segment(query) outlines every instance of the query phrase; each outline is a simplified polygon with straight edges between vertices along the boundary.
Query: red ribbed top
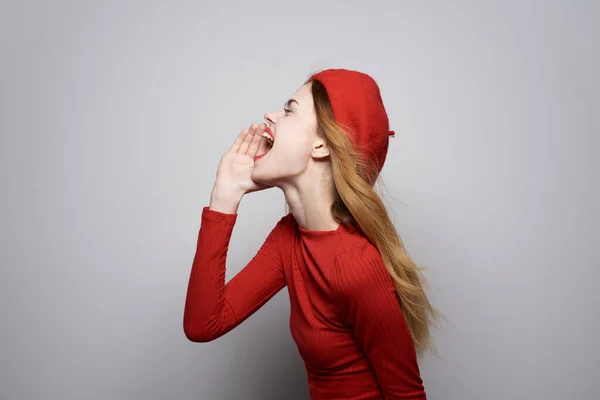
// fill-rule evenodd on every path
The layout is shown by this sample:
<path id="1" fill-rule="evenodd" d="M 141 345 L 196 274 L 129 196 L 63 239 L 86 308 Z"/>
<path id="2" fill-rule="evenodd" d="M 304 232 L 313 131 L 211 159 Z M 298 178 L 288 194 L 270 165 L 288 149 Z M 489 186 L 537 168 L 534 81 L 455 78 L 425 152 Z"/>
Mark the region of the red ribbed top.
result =
<path id="1" fill-rule="evenodd" d="M 412 339 L 398 302 L 392 279 L 385 267 L 379 252 L 360 232 L 342 223 L 336 230 L 326 231 L 308 230 L 298 226 L 292 214 L 288 214 L 277 223 L 253 259 L 225 285 L 226 255 L 237 215 L 218 212 L 205 207 L 202 212 L 202 220 L 189 282 L 184 315 L 184 331 L 189 340 L 196 342 L 206 342 L 220 337 L 241 323 L 287 285 L 291 304 L 290 329 L 307 370 L 311 399 L 400 399 L 421 400 L 426 399 Z"/>

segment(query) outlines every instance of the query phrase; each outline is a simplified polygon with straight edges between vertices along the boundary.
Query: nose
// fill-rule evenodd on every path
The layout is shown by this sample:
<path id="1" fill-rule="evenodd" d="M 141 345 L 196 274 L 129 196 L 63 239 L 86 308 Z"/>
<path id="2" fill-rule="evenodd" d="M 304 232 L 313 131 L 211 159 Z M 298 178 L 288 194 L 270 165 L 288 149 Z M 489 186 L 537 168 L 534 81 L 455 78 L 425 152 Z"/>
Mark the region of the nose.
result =
<path id="1" fill-rule="evenodd" d="M 264 114 L 264 118 L 271 126 L 275 124 L 276 118 L 275 113 L 271 112 L 267 112 Z"/>

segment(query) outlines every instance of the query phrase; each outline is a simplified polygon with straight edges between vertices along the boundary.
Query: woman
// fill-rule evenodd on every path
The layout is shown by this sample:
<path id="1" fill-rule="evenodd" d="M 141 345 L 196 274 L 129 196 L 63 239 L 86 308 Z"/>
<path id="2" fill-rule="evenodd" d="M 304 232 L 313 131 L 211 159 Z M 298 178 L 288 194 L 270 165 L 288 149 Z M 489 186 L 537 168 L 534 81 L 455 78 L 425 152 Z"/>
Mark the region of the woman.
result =
<path id="1" fill-rule="evenodd" d="M 242 132 L 220 162 L 209 206 L 203 208 L 201 225 L 188 288 L 184 317 L 184 332 L 191 342 L 206 342 L 220 337 L 244 321 L 287 284 L 291 303 L 290 329 L 306 367 L 311 399 L 426 399 L 416 357 L 430 346 L 429 328 L 435 314 L 423 290 L 419 269 L 408 256 L 381 200 L 373 188 L 386 157 L 391 132 L 377 83 L 369 76 L 360 72 L 337 69 L 322 71 L 312 76 L 293 96 L 280 111 L 264 114 L 268 124 L 253 125 Z M 277 223 L 254 258 L 225 285 L 226 255 L 240 200 L 244 194 L 270 187 L 282 188 L 291 211 Z"/>

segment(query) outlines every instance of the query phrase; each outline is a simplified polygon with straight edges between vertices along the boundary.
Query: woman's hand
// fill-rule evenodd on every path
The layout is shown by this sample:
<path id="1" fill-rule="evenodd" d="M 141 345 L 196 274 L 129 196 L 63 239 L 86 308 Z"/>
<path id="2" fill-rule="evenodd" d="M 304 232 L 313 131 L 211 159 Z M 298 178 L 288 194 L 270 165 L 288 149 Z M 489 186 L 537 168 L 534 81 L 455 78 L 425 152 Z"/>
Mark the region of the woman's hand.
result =
<path id="1" fill-rule="evenodd" d="M 231 147 L 222 157 L 217 170 L 217 175 L 211 196 L 211 201 L 210 208 L 219 211 L 230 213 L 235 213 L 243 195 L 252 192 L 266 189 L 272 187 L 267 185 L 261 184 L 252 180 L 251 176 L 254 165 L 254 158 L 260 150 L 264 153 L 267 149 L 266 140 L 262 135 L 267 126 L 263 123 L 259 125 L 253 123 L 250 128 L 242 130 Z"/>

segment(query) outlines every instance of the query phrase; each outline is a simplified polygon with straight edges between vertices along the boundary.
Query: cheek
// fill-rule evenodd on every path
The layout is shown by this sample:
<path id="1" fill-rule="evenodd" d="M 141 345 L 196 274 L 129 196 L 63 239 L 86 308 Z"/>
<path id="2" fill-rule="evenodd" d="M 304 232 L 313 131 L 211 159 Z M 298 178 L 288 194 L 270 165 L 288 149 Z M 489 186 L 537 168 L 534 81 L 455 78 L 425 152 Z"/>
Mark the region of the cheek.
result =
<path id="1" fill-rule="evenodd" d="M 310 159 L 310 146 L 306 140 L 301 140 L 296 135 L 285 136 L 282 134 L 276 139 L 276 143 L 270 154 L 266 156 L 263 163 L 259 160 L 256 167 L 254 177 L 257 178 L 271 179 L 291 177 L 296 176 L 306 170 Z"/>
<path id="2" fill-rule="evenodd" d="M 290 163 L 300 163 L 305 164 L 310 157 L 310 145 L 305 138 L 295 136 L 287 138 L 280 143 L 280 155 L 285 158 L 286 161 Z"/>
<path id="3" fill-rule="evenodd" d="M 310 145 L 307 141 L 299 140 L 296 138 L 284 138 L 280 136 L 271 154 L 269 154 L 263 159 L 258 161 L 254 169 L 251 177 L 253 180 L 267 184 L 272 184 L 296 177 L 305 172 L 309 164 L 311 158 L 310 151 Z"/>

